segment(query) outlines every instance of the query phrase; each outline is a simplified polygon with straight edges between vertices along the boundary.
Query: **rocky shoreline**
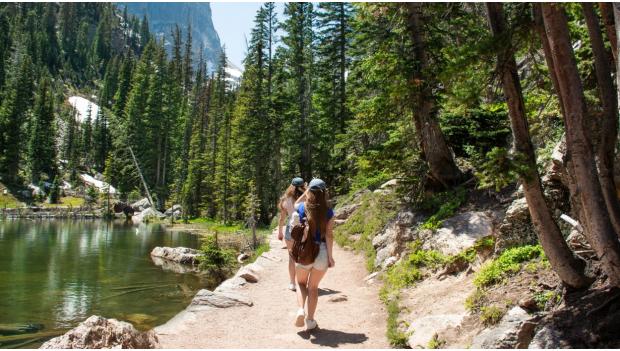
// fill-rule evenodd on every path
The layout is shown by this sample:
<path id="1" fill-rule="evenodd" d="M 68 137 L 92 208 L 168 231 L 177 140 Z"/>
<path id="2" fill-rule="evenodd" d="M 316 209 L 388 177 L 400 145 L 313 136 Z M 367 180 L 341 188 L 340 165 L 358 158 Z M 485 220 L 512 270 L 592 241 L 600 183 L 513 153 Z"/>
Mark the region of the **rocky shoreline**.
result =
<path id="1" fill-rule="evenodd" d="M 51 348 L 57 349 L 82 348 L 159 348 L 157 334 L 163 331 L 167 333 L 173 332 L 176 324 L 192 316 L 196 312 L 216 308 L 227 308 L 237 306 L 253 306 L 253 303 L 249 297 L 238 290 L 246 284 L 258 282 L 264 269 L 260 262 L 280 260 L 270 254 L 274 249 L 274 245 L 270 242 L 270 250 L 257 258 L 255 262 L 243 266 L 230 278 L 224 281 L 213 290 L 203 289 L 198 291 L 188 306 L 167 322 L 146 332 L 140 332 L 130 323 L 93 315 L 66 333 L 44 343 L 40 348 L 44 349 Z M 157 247 L 152 251 L 151 256 L 167 262 L 180 264 L 180 262 L 190 263 L 190 268 L 196 261 L 193 253 L 184 248 Z"/>
<path id="2" fill-rule="evenodd" d="M 85 207 L 72 207 L 68 206 L 48 207 L 40 207 L 30 206 L 32 207 L 12 208 L 4 208 L 0 209 L 0 219 L 80 219 L 96 219 L 105 217 L 103 209 L 93 209 Z"/>

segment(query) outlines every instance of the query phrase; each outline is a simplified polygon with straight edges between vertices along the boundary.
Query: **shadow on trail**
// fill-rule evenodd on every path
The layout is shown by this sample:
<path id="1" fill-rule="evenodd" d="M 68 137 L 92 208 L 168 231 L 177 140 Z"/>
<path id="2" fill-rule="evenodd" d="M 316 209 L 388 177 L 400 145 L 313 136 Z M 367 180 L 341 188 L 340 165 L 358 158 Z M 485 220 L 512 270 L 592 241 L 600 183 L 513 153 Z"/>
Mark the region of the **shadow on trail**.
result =
<path id="1" fill-rule="evenodd" d="M 323 296 L 335 294 L 340 293 L 340 291 L 332 290 L 334 289 L 324 288 L 319 288 L 318 290 L 318 294 L 319 296 Z"/>
<path id="2" fill-rule="evenodd" d="M 330 347 L 337 347 L 343 344 L 357 344 L 365 342 L 369 338 L 363 333 L 350 333 L 334 330 L 318 328 L 310 331 L 301 331 L 297 333 L 301 338 L 308 340 L 313 344 Z"/>

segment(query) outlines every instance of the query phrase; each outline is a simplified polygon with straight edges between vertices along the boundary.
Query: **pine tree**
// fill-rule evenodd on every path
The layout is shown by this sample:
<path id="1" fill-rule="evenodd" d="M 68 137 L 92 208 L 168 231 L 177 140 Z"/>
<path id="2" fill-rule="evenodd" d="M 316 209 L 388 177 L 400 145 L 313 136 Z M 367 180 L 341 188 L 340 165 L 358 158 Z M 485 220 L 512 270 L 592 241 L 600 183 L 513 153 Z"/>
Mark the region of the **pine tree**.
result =
<path id="1" fill-rule="evenodd" d="M 139 35 L 140 33 L 140 47 L 145 48 L 148 44 L 151 38 L 151 36 L 149 28 L 148 17 L 147 19 L 146 13 L 143 17 L 142 22 L 141 20 Z"/>
<path id="2" fill-rule="evenodd" d="M 43 15 L 43 24 L 44 34 L 43 38 L 44 46 L 41 53 L 43 64 L 44 62 L 50 71 L 51 72 L 56 72 L 60 64 L 59 60 L 60 54 L 60 49 L 58 39 L 56 33 L 56 3 L 49 3 L 45 5 L 45 11 Z"/>
<path id="3" fill-rule="evenodd" d="M 201 215 L 202 202 L 205 190 L 205 179 L 204 175 L 207 170 L 208 162 L 206 151 L 209 137 L 209 124 L 210 106 L 212 91 L 213 79 L 209 79 L 204 85 L 199 77 L 204 74 L 200 68 L 197 74 L 197 81 L 194 87 L 195 92 L 194 95 L 196 100 L 194 105 L 195 119 L 193 119 L 192 132 L 188 160 L 188 169 L 187 176 L 182 188 L 181 195 L 182 206 L 186 216 L 194 217 Z"/>
<path id="4" fill-rule="evenodd" d="M 103 14 L 99 21 L 95 34 L 94 40 L 92 43 L 92 52 L 93 62 L 98 69 L 102 72 L 105 68 L 108 61 L 111 57 L 112 46 L 111 48 L 111 39 L 112 35 L 111 31 L 112 9 L 106 6 L 103 9 Z"/>
<path id="5" fill-rule="evenodd" d="M 73 107 L 71 110 L 64 114 L 65 126 L 64 137 L 62 149 L 62 156 L 66 162 L 66 167 L 69 171 L 69 179 L 72 183 L 78 180 L 77 174 L 77 170 L 80 165 L 79 154 L 81 149 L 80 146 L 80 139 L 79 134 L 78 121 L 76 120 L 77 112 Z"/>
<path id="6" fill-rule="evenodd" d="M 93 165 L 97 172 L 104 173 L 106 159 L 108 158 L 108 154 L 110 147 L 110 138 L 108 130 L 108 122 L 104 108 L 100 106 L 95 120 L 92 137 L 93 143 Z"/>
<path id="7" fill-rule="evenodd" d="M 28 150 L 27 149 L 30 178 L 33 184 L 38 184 L 41 179 L 41 174 L 45 173 L 50 181 L 55 177 L 57 172 L 56 163 L 53 96 L 50 90 L 48 78 L 43 78 L 39 84 L 32 113 L 32 122 L 29 133 Z"/>
<path id="8" fill-rule="evenodd" d="M 54 178 L 52 185 L 49 191 L 48 202 L 48 203 L 52 204 L 56 204 L 59 202 L 60 198 L 60 183 L 58 175 L 57 174 Z"/>
<path id="9" fill-rule="evenodd" d="M 61 44 L 63 53 L 64 61 L 70 64 L 75 68 L 75 62 L 72 60 L 75 58 L 78 27 L 78 19 L 77 8 L 78 4 L 74 3 L 61 3 L 59 17 Z"/>
<path id="10" fill-rule="evenodd" d="M 146 149 L 145 162 L 145 167 L 153 173 L 146 175 L 147 182 L 153 185 L 159 203 L 157 208 L 162 208 L 168 194 L 165 182 L 166 176 L 166 164 L 168 155 L 169 137 L 169 129 L 172 121 L 167 108 L 168 102 L 166 79 L 167 71 L 165 50 L 163 45 L 156 48 L 153 62 L 154 66 L 149 80 L 148 95 L 145 118 L 145 126 L 147 126 L 147 145 L 150 146 Z"/>
<path id="11" fill-rule="evenodd" d="M 11 43 L 10 28 L 9 19 L 6 12 L 6 8 L 2 7 L 4 8 L 0 8 L 0 103 L 2 102 L 1 98 L 3 89 L 6 79 L 6 64 L 10 55 Z"/>
<path id="12" fill-rule="evenodd" d="M 289 157 L 296 161 L 300 175 L 305 179 L 310 179 L 312 175 L 311 151 L 312 147 L 311 143 L 312 125 L 311 115 L 312 107 L 311 103 L 312 85 L 313 81 L 312 74 L 314 56 L 312 22 L 313 24 L 313 7 L 311 3 L 286 3 L 284 13 L 286 18 L 281 28 L 286 32 L 281 39 L 286 48 L 286 68 L 291 74 L 291 83 L 294 87 L 296 106 L 289 113 L 291 123 L 298 132 L 291 135 L 285 143 L 291 146 Z"/>
<path id="13" fill-rule="evenodd" d="M 317 165 L 317 174 L 330 184 L 334 184 L 334 180 L 341 174 L 345 174 L 344 166 L 345 154 L 341 148 L 337 153 L 336 148 L 337 135 L 342 138 L 346 131 L 345 127 L 350 114 L 347 107 L 345 74 L 350 62 L 348 51 L 350 44 L 350 22 L 352 14 L 350 5 L 346 3 L 320 3 L 317 15 L 318 28 L 317 41 L 317 62 L 316 69 L 318 73 L 317 86 L 314 96 L 317 125 L 313 144 L 316 150 L 313 154 L 313 163 Z"/>
<path id="14" fill-rule="evenodd" d="M 117 88 L 114 97 L 114 101 L 112 106 L 112 110 L 115 116 L 119 119 L 123 119 L 123 111 L 124 111 L 128 95 L 131 88 L 131 81 L 134 67 L 133 66 L 134 57 L 130 55 L 123 58 L 120 64 L 120 68 L 118 76 L 117 84 Z"/>
<path id="15" fill-rule="evenodd" d="M 536 169 L 536 160 L 533 146 L 531 141 L 520 81 L 518 77 L 517 65 L 509 45 L 505 45 L 498 55 L 498 69 L 501 76 L 502 83 L 510 111 L 510 116 L 516 150 L 524 156 L 530 170 L 527 174 L 522 174 L 521 179 L 530 214 L 541 244 L 549 258 L 551 264 L 559 275 L 563 282 L 575 288 L 579 288 L 590 285 L 583 272 L 584 263 L 573 256 L 547 206 L 543 192 L 539 174 Z M 488 19 L 493 35 L 497 38 L 506 37 L 507 31 L 502 4 L 498 3 L 487 3 Z"/>
<path id="16" fill-rule="evenodd" d="M 101 107 L 111 108 L 113 104 L 114 100 L 114 96 L 116 91 L 118 87 L 119 63 L 119 59 L 115 55 L 110 61 L 106 67 L 105 73 L 103 81 L 103 85 L 102 89 L 100 93 L 100 99 L 99 99 Z"/>
<path id="17" fill-rule="evenodd" d="M 9 70 L 7 76 L 7 83 L 3 93 L 2 103 L 0 107 L 0 174 L 3 174 L 3 180 L 10 182 L 16 182 L 21 160 L 23 129 L 26 117 L 26 113 L 32 101 L 32 64 L 29 56 L 25 55 L 25 50 L 21 45 L 16 47 L 9 65 Z"/>
<path id="18" fill-rule="evenodd" d="M 82 122 L 82 135 L 81 139 L 82 143 L 81 158 L 83 162 L 81 163 L 86 167 L 87 171 L 92 165 L 93 160 L 92 155 L 93 148 L 92 141 L 93 130 L 92 125 L 92 104 L 89 103 L 87 109 L 85 118 Z"/>
<path id="19" fill-rule="evenodd" d="M 189 92 L 193 88 L 191 87 L 192 71 L 192 29 L 191 22 L 188 26 L 185 44 L 184 50 L 183 61 L 183 68 L 182 66 L 183 74 L 183 79 L 185 92 Z"/>

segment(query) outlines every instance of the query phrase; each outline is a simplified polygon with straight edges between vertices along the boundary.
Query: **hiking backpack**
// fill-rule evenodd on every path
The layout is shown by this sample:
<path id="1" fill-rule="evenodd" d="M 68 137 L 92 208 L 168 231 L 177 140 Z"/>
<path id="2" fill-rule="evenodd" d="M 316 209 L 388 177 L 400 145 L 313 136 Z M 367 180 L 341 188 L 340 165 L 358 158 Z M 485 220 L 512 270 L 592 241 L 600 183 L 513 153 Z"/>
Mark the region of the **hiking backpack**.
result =
<path id="1" fill-rule="evenodd" d="M 312 264 L 315 260 L 319 253 L 320 247 L 309 234 L 309 226 L 304 221 L 293 226 L 291 230 L 291 236 L 293 240 L 293 246 L 290 252 L 291 258 L 297 263 L 304 265 Z"/>

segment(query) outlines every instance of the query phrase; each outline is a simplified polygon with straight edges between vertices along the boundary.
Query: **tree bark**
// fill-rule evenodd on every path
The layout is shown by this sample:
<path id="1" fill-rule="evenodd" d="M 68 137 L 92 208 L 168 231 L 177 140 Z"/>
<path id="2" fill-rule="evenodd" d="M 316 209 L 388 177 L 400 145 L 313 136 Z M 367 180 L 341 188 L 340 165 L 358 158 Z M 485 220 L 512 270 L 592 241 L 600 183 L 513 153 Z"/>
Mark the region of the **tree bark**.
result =
<path id="1" fill-rule="evenodd" d="M 599 258 L 611 284 L 615 286 L 620 286 L 620 243 L 610 221 L 599 181 L 591 145 L 586 133 L 587 123 L 586 117 L 587 113 L 583 90 L 569 36 L 567 19 L 562 6 L 556 3 L 544 3 L 542 7 L 544 22 L 552 53 L 561 94 L 565 105 L 565 117 L 568 154 L 572 157 L 574 172 L 580 190 L 579 197 L 589 228 L 588 239 Z"/>
<path id="2" fill-rule="evenodd" d="M 603 110 L 602 119 L 600 126 L 600 134 L 597 152 L 598 161 L 599 179 L 610 219 L 616 233 L 620 235 L 620 205 L 614 180 L 614 166 L 615 150 L 618 134 L 618 109 L 617 98 L 613 82 L 601 31 L 599 26 L 599 22 L 591 3 L 581 3 L 588 29 L 595 62 L 595 68 L 600 98 Z"/>
<path id="3" fill-rule="evenodd" d="M 415 128 L 418 135 L 423 156 L 429 167 L 431 177 L 445 187 L 457 184 L 462 177 L 462 173 L 456 165 L 443 135 L 436 117 L 437 110 L 436 97 L 432 90 L 435 83 L 429 71 L 430 65 L 426 45 L 426 39 L 424 35 L 424 24 L 422 14 L 422 3 L 406 3 L 407 21 L 407 29 L 413 45 L 415 58 L 417 64 L 412 73 L 411 82 L 411 95 Z"/>
<path id="4" fill-rule="evenodd" d="M 599 6 L 601 14 L 602 19 L 605 26 L 606 33 L 610 42 L 612 50 L 612 54 L 614 61 L 617 61 L 617 42 L 618 38 L 615 27 L 614 15 L 613 11 L 612 4 L 608 2 L 599 2 Z"/>
<path id="5" fill-rule="evenodd" d="M 549 42 L 544 26 L 542 15 L 542 11 L 540 3 L 534 3 L 533 6 L 535 23 L 535 27 L 541 39 L 545 60 L 547 64 L 552 83 L 558 99 L 561 112 L 564 119 L 566 115 L 563 101 L 556 73 Z M 566 182 L 569 189 L 571 206 L 572 212 L 577 216 L 586 236 L 589 229 L 588 224 L 582 209 L 581 203 L 578 196 L 579 192 L 570 155 L 566 153 L 563 160 L 566 172 Z M 565 135 L 561 142 L 565 142 Z"/>
<path id="6" fill-rule="evenodd" d="M 500 74 L 506 99 L 508 105 L 512 131 L 514 139 L 514 146 L 517 152 L 525 156 L 526 163 L 530 170 L 529 174 L 520 174 L 520 180 L 524 187 L 524 191 L 530 214 L 540 242 L 554 270 L 563 282 L 572 287 L 577 288 L 588 286 L 591 282 L 584 274 L 584 262 L 574 257 L 553 217 L 546 203 L 539 175 L 537 170 L 534 149 L 531 140 L 521 87 L 518 75 L 516 61 L 508 44 L 498 54 L 498 70 Z M 502 3 L 486 3 L 489 24 L 491 31 L 497 40 L 506 40 L 506 31 Z"/>

